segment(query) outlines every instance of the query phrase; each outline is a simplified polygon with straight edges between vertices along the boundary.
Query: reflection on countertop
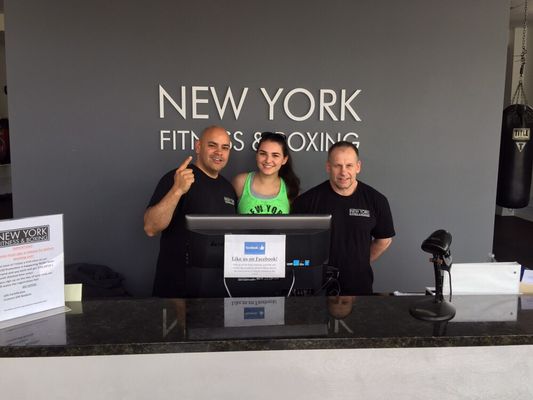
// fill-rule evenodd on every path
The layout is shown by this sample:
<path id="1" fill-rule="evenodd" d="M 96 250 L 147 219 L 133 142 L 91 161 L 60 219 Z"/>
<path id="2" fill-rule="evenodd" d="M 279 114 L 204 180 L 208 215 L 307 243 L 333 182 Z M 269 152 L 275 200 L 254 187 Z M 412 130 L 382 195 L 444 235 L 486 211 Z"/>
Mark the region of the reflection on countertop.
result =
<path id="1" fill-rule="evenodd" d="M 86 301 L 67 313 L 0 330 L 0 357 L 18 357 L 164 353 L 263 350 L 369 348 L 511 345 L 533 344 L 533 296 L 500 295 L 496 296 L 456 296 L 452 302 L 457 309 L 456 317 L 443 325 L 416 320 L 409 313 L 409 306 L 420 297 L 370 296 L 239 298 L 215 299 L 113 299 Z"/>

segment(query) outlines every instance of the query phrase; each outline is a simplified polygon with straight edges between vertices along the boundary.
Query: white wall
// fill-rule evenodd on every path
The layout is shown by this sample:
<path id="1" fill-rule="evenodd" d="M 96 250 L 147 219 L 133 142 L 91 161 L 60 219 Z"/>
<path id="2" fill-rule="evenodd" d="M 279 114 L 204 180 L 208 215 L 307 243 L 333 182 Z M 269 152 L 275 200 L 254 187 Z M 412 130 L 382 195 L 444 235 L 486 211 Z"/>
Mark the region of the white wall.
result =
<path id="1" fill-rule="evenodd" d="M 389 197 L 397 234 L 390 248 L 375 265 L 375 291 L 417 291 L 435 281 L 419 243 L 433 231 L 443 227 L 454 234 L 454 259 L 458 262 L 483 262 L 492 250 L 500 130 L 509 22 L 509 5 L 500 0 L 466 1 L 413 0 L 376 2 L 312 0 L 303 9 L 298 3 L 275 0 L 266 3 L 241 0 L 229 2 L 160 0 L 144 2 L 94 0 L 90 2 L 24 0 L 6 0 L 6 44 L 12 160 L 14 211 L 16 217 L 64 213 L 65 261 L 104 264 L 125 275 L 128 291 L 139 296 L 150 293 L 159 241 L 145 237 L 142 227 L 142 214 L 158 179 L 190 153 L 190 149 L 160 149 L 159 132 L 166 129 L 201 131 L 206 124 L 220 123 L 233 133 L 243 131 L 244 151 L 235 151 L 224 174 L 229 177 L 253 167 L 252 134 L 257 130 L 278 130 L 286 132 L 337 133 L 357 132 L 363 165 L 360 178 Z M 305 88 L 316 94 L 323 88 L 363 90 L 353 103 L 362 121 L 320 119 L 317 112 L 307 120 L 298 122 L 276 108 L 276 118 L 271 121 L 259 88 L 264 87 L 272 94 L 279 88 Z M 228 114 L 219 118 L 212 101 L 204 106 L 211 120 L 190 117 L 168 112 L 159 119 L 158 83 L 176 95 L 180 86 L 214 86 L 217 90 L 251 88 L 240 118 Z M 294 152 L 294 161 L 305 190 L 325 179 L 325 151 Z M 307 110 L 307 100 L 301 95 L 294 109 Z"/>

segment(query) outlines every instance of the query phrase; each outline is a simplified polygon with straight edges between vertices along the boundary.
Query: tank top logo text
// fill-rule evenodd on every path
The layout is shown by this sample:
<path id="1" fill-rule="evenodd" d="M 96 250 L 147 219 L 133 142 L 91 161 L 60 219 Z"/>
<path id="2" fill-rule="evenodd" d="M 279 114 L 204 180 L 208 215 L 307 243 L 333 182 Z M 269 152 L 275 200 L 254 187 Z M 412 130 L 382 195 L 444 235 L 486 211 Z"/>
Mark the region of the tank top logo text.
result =
<path id="1" fill-rule="evenodd" d="M 283 211 L 279 209 L 275 206 L 273 206 L 266 204 L 268 205 L 255 205 L 253 208 L 249 209 L 249 214 L 283 214 Z"/>

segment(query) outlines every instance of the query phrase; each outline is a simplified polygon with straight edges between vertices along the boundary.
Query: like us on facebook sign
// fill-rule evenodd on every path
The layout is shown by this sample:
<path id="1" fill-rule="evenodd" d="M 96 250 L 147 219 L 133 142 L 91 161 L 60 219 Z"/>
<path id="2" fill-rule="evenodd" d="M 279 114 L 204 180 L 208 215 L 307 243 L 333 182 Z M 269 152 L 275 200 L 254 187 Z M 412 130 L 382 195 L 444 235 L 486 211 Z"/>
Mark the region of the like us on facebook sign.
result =
<path id="1" fill-rule="evenodd" d="M 225 235 L 224 244 L 224 278 L 281 278 L 285 277 L 285 267 L 286 263 L 285 256 L 286 235 Z"/>

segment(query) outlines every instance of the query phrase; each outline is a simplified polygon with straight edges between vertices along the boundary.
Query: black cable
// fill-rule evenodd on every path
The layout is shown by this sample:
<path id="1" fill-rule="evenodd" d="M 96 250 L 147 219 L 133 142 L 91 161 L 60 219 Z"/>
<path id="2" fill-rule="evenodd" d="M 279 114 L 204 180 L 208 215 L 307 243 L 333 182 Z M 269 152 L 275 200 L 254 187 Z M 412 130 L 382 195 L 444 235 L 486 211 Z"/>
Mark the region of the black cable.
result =
<path id="1" fill-rule="evenodd" d="M 450 270 L 447 270 L 449 278 L 449 285 L 450 289 L 449 300 L 451 303 L 452 299 L 452 287 L 451 274 Z"/>

